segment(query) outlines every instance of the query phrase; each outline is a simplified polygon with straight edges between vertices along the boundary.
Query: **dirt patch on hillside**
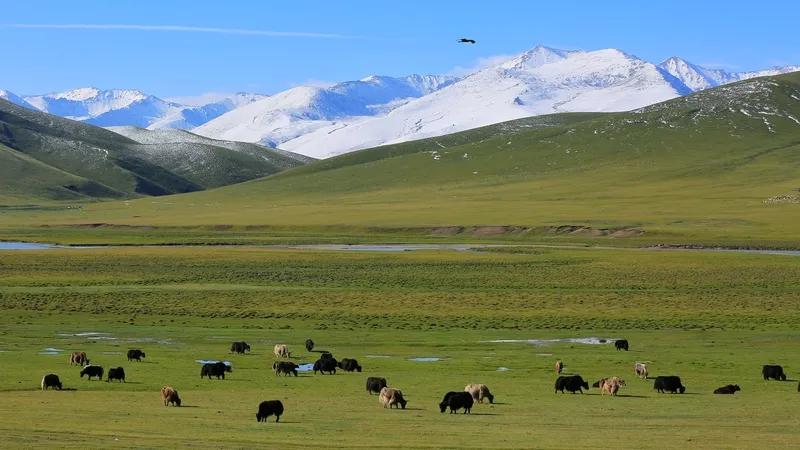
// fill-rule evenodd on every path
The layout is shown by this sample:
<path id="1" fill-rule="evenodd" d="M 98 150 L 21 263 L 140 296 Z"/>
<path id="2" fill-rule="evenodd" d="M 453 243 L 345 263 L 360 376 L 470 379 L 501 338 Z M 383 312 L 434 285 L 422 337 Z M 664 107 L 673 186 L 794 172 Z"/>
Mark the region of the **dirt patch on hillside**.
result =
<path id="1" fill-rule="evenodd" d="M 460 234 L 464 232 L 464 227 L 456 226 L 451 226 L 447 227 L 439 227 L 428 230 L 431 235 L 455 235 Z"/>
<path id="2" fill-rule="evenodd" d="M 152 230 L 159 228 L 155 226 L 145 225 L 112 224 L 110 223 L 83 223 L 81 224 L 77 224 L 41 225 L 41 228 L 49 228 L 53 227 L 62 228 L 84 228 L 95 229 L 100 228 L 123 229 Z"/>
<path id="3" fill-rule="evenodd" d="M 438 227 L 429 229 L 428 232 L 432 235 L 446 235 L 448 236 L 465 234 L 475 236 L 495 236 L 519 234 L 566 234 L 582 236 L 622 238 L 641 236 L 645 233 L 642 229 L 630 227 L 610 228 L 598 228 L 580 225 L 564 225 L 541 227 L 527 227 L 507 225 L 489 225 L 485 226 L 473 226 L 469 227 L 457 226 Z"/>

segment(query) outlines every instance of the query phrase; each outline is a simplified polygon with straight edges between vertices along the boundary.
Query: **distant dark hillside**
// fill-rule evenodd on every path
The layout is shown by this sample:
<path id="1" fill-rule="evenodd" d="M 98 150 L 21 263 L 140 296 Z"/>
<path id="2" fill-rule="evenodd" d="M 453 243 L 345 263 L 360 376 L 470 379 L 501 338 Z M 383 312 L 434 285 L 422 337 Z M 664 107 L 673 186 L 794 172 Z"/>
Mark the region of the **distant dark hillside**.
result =
<path id="1" fill-rule="evenodd" d="M 20 107 L 10 102 L 0 99 L 0 185 L 0 201 L 12 203 L 33 203 L 43 200 L 119 198 L 191 192 L 231 184 L 264 176 L 304 164 L 307 158 L 250 144 L 242 144 L 246 150 L 237 149 L 232 142 L 214 146 L 215 141 L 208 139 L 202 143 L 142 143 L 105 129 Z"/>

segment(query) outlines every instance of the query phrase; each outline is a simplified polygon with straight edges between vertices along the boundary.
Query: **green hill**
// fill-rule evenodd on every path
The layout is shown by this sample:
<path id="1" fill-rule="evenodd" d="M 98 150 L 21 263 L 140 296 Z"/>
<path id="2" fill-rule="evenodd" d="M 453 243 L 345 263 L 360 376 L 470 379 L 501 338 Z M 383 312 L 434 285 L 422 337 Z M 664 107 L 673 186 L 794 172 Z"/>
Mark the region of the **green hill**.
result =
<path id="1" fill-rule="evenodd" d="M 97 199 L 162 195 L 194 191 L 231 184 L 260 177 L 306 163 L 304 157 L 249 144 L 229 143 L 213 144 L 217 141 L 144 144 L 111 131 L 20 107 L 0 98 L 0 159 L 10 162 L 0 169 L 4 179 L 0 184 L 0 204 L 34 203 L 49 200 Z"/>
<path id="2" fill-rule="evenodd" d="M 697 93 L 628 113 L 554 115 L 521 120 L 436 138 L 366 150 L 314 163 L 273 176 L 204 192 L 170 197 L 169 202 L 135 201 L 124 207 L 115 202 L 87 207 L 79 215 L 60 215 L 57 220 L 70 223 L 87 221 L 162 226 L 213 225 L 265 225 L 287 227 L 345 227 L 370 230 L 417 229 L 423 233 L 479 236 L 524 235 L 614 236 L 661 242 L 686 242 L 787 245 L 800 239 L 800 193 L 800 73 L 775 77 L 754 79 Z"/>

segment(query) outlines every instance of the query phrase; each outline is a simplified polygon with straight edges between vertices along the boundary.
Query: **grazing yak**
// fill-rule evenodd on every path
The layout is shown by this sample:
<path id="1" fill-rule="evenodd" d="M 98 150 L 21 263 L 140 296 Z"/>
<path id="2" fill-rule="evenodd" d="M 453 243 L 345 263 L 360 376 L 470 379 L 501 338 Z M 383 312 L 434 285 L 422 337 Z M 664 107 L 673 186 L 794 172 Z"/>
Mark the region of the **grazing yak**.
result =
<path id="1" fill-rule="evenodd" d="M 164 406 L 168 406 L 168 404 L 179 407 L 181 406 L 181 400 L 178 394 L 177 390 L 170 386 L 166 385 L 161 388 L 161 398 L 164 404 Z"/>
<path id="2" fill-rule="evenodd" d="M 448 406 L 452 415 L 460 409 L 464 408 L 464 414 L 471 414 L 471 409 L 474 403 L 473 396 L 467 392 L 456 392 L 453 391 L 446 393 L 439 405 L 441 414 L 447 410 Z"/>
<path id="3" fill-rule="evenodd" d="M 600 383 L 601 395 L 605 395 L 607 393 L 612 396 L 616 396 L 621 386 L 625 386 L 625 381 L 617 377 L 612 377 L 607 379 L 603 379 L 598 383 Z"/>
<path id="4" fill-rule="evenodd" d="M 398 405 L 403 409 L 405 409 L 407 402 L 404 398 L 401 390 L 393 388 L 385 387 L 380 390 L 379 396 L 379 403 L 385 408 L 399 407 Z"/>
<path id="5" fill-rule="evenodd" d="M 762 373 L 764 381 L 771 379 L 783 381 L 786 381 L 787 378 L 783 370 L 782 366 L 778 365 L 764 365 L 762 369 Z"/>
<path id="6" fill-rule="evenodd" d="M 356 371 L 360 373 L 362 370 L 362 366 L 359 365 L 356 359 L 347 358 L 343 358 L 342 360 L 338 362 L 337 367 L 345 371 L 350 372 Z"/>
<path id="7" fill-rule="evenodd" d="M 313 350 L 315 345 L 313 340 L 311 339 L 307 339 L 305 342 L 305 347 L 308 352 L 310 352 Z"/>
<path id="8" fill-rule="evenodd" d="M 681 380 L 678 376 L 657 376 L 654 383 L 654 388 L 657 392 L 662 393 L 669 392 L 674 394 L 680 392 L 682 395 L 685 391 L 685 386 L 682 385 Z"/>
<path id="9" fill-rule="evenodd" d="M 84 366 L 89 364 L 89 360 L 85 352 L 80 351 L 76 351 L 71 353 L 69 361 L 70 365 L 77 365 Z"/>
<path id="10" fill-rule="evenodd" d="M 207 363 L 202 366 L 201 371 L 201 379 L 207 376 L 209 380 L 213 376 L 217 377 L 217 379 L 225 379 L 225 372 L 232 372 L 232 367 L 222 362 L 217 362 L 215 363 Z"/>
<path id="11" fill-rule="evenodd" d="M 260 403 L 256 417 L 258 422 L 267 422 L 267 417 L 274 415 L 276 418 L 275 423 L 279 422 L 280 418 L 284 411 L 284 406 L 280 400 L 268 400 Z"/>
<path id="12" fill-rule="evenodd" d="M 60 390 L 62 389 L 62 384 L 57 374 L 47 374 L 42 378 L 41 385 L 41 390 L 46 390 L 51 387 Z"/>
<path id="13" fill-rule="evenodd" d="M 735 394 L 736 391 L 740 391 L 741 390 L 739 386 L 740 385 L 729 385 L 731 384 L 719 388 L 713 391 L 714 394 Z"/>
<path id="14" fill-rule="evenodd" d="M 283 374 L 284 376 L 293 374 L 296 378 L 298 375 L 298 370 L 299 366 L 293 362 L 289 361 L 277 361 L 273 363 L 273 370 L 275 371 L 275 375 Z"/>
<path id="15" fill-rule="evenodd" d="M 128 361 L 134 361 L 141 362 L 141 359 L 146 357 L 145 352 L 144 352 L 140 349 L 130 349 L 127 353 L 127 357 Z"/>
<path id="16" fill-rule="evenodd" d="M 629 344 L 627 340 L 625 339 L 615 340 L 615 347 L 617 351 L 622 350 L 628 351 L 629 349 Z"/>
<path id="17" fill-rule="evenodd" d="M 555 392 L 558 393 L 559 392 L 564 393 L 565 390 L 570 392 L 574 394 L 576 391 L 581 393 L 583 393 L 582 389 L 589 390 L 589 386 L 587 382 L 584 381 L 580 375 L 574 375 L 570 376 L 562 376 L 558 377 L 555 383 Z"/>
<path id="18" fill-rule="evenodd" d="M 114 368 L 109 368 L 107 376 L 107 382 L 114 380 L 125 382 L 125 373 L 123 367 L 118 367 Z"/>
<path id="19" fill-rule="evenodd" d="M 557 360 L 555 364 L 555 370 L 557 374 L 561 374 L 564 368 L 564 365 L 562 361 L 561 360 Z"/>
<path id="20" fill-rule="evenodd" d="M 370 395 L 374 393 L 379 394 L 383 388 L 388 386 L 386 378 L 374 377 L 368 377 L 366 381 L 366 390 Z"/>
<path id="21" fill-rule="evenodd" d="M 320 355 L 320 358 L 323 359 L 333 359 L 333 354 L 327 351 L 322 351 Z"/>
<path id="22" fill-rule="evenodd" d="M 101 380 L 103 376 L 104 370 L 101 366 L 93 365 L 85 365 L 79 374 L 82 379 L 85 374 L 90 381 L 93 377 L 97 377 L 98 380 Z"/>
<path id="23" fill-rule="evenodd" d="M 313 370 L 315 375 L 318 371 L 323 375 L 326 371 L 330 374 L 335 374 L 338 365 L 337 360 L 331 357 L 329 359 L 324 357 L 319 359 L 313 364 Z"/>
<path id="24" fill-rule="evenodd" d="M 275 344 L 273 352 L 276 357 L 283 358 L 289 358 L 291 354 L 291 353 L 288 349 L 288 347 L 284 344 Z"/>
<path id="25" fill-rule="evenodd" d="M 468 384 L 464 389 L 464 391 L 470 393 L 474 400 L 482 404 L 484 399 L 488 399 L 490 404 L 493 404 L 494 397 L 491 393 L 488 387 L 484 384 Z"/>
<path id="26" fill-rule="evenodd" d="M 233 353 L 240 354 L 244 354 L 252 349 L 251 348 L 247 343 L 243 341 L 238 341 L 240 342 L 232 342 L 230 352 Z"/>
<path id="27" fill-rule="evenodd" d="M 642 363 L 636 362 L 634 366 L 634 370 L 636 375 L 637 376 L 641 379 L 647 379 L 648 377 L 648 370 L 646 364 Z"/>

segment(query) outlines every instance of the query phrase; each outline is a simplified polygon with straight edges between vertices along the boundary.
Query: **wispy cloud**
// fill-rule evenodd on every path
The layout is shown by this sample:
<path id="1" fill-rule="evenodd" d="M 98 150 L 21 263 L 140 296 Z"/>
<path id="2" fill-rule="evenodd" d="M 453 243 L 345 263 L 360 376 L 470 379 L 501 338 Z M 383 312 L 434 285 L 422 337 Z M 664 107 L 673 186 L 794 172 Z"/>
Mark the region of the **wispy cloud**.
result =
<path id="1" fill-rule="evenodd" d="M 357 36 L 329 33 L 324 33 L 297 31 L 281 31 L 250 29 L 228 28 L 205 27 L 174 25 L 152 25 L 130 24 L 7 24 L 1 26 L 9 28 L 38 29 L 65 29 L 88 30 L 124 30 L 145 31 L 224 34 L 275 37 L 289 37 L 331 39 L 338 39 L 357 38 Z"/>
<path id="2" fill-rule="evenodd" d="M 734 64 L 724 62 L 713 61 L 709 62 L 706 62 L 698 64 L 702 67 L 710 69 L 733 70 L 740 70 L 741 66 Z"/>
<path id="3" fill-rule="evenodd" d="M 520 55 L 514 54 L 502 54 L 492 56 L 479 58 L 473 63 L 469 67 L 457 66 L 447 72 L 447 75 L 463 77 L 485 68 L 497 65 L 509 60 Z"/>
<path id="4" fill-rule="evenodd" d="M 326 88 L 331 87 L 337 84 L 336 82 L 311 78 L 301 82 L 291 84 L 291 87 L 297 87 L 301 86 L 310 87 Z"/>

